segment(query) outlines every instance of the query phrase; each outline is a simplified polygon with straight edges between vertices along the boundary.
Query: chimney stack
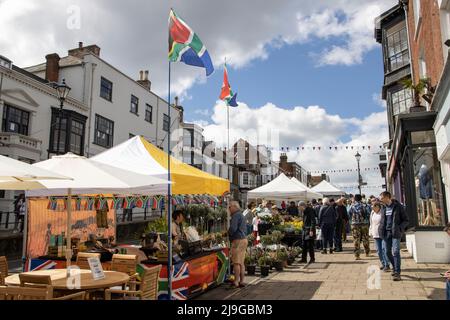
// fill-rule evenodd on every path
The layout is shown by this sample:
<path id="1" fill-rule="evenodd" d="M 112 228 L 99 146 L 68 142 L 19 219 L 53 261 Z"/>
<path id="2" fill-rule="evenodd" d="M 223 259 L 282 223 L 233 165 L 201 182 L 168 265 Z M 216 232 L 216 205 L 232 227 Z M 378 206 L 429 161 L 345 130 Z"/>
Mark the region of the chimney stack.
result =
<path id="1" fill-rule="evenodd" d="M 56 53 L 52 53 L 54 54 L 50 54 L 46 55 L 46 68 L 45 79 L 50 82 L 58 82 L 59 78 L 59 64 L 60 58 L 58 54 Z"/>
<path id="2" fill-rule="evenodd" d="M 90 45 L 85 47 L 83 46 L 83 42 L 79 42 L 78 44 L 78 48 L 73 48 L 75 49 L 68 50 L 68 55 L 80 58 L 80 59 L 83 58 L 84 55 L 91 53 L 99 57 L 100 55 L 100 47 L 94 44 L 95 45 Z"/>
<path id="3" fill-rule="evenodd" d="M 135 81 L 138 83 L 149 90 L 150 92 L 151 88 L 151 82 L 148 78 L 149 71 L 147 70 L 143 71 L 142 69 L 139 73 L 140 73 L 140 77 L 139 80 Z"/>

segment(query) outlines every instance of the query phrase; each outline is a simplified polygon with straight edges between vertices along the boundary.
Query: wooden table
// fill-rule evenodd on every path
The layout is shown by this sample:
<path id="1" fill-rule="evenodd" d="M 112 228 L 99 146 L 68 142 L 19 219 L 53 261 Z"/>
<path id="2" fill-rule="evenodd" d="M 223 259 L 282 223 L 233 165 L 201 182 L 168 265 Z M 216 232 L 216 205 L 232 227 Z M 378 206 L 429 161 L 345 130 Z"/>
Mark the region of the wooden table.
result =
<path id="1" fill-rule="evenodd" d="M 104 289 L 112 287 L 125 285 L 131 278 L 125 273 L 113 271 L 104 271 L 105 279 L 93 280 L 90 270 L 81 269 L 79 275 L 80 277 L 79 286 L 73 288 L 75 281 L 71 281 L 67 282 L 67 269 L 53 269 L 51 270 L 43 270 L 27 272 L 24 274 L 43 275 L 50 275 L 54 290 L 89 290 Z M 20 286 L 19 274 L 15 274 L 5 278 L 5 284 L 9 286 Z"/>

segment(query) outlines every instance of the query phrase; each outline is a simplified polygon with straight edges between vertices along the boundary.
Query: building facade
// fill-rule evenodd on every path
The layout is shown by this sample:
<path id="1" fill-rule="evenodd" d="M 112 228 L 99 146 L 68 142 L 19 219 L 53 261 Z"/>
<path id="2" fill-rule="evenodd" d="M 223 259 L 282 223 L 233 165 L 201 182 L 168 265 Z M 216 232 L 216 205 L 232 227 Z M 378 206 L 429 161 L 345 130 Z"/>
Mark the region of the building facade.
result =
<path id="1" fill-rule="evenodd" d="M 301 182 L 306 185 L 308 184 L 308 174 L 307 170 L 302 167 L 302 166 L 295 162 L 288 162 L 288 158 L 286 153 L 282 153 L 280 156 L 279 169 L 280 173 L 283 173 L 289 177 L 294 177 Z"/>
<path id="2" fill-rule="evenodd" d="M 134 80 L 107 62 L 100 58 L 100 48 L 95 45 L 85 47 L 80 42 L 78 48 L 69 50 L 67 56 L 60 58 L 58 54 L 47 54 L 44 63 L 26 68 L 18 68 L 8 58 L 0 57 L 0 111 L 2 115 L 2 124 L 0 136 L 0 154 L 31 163 L 47 159 L 54 155 L 70 152 L 87 157 L 95 155 L 136 135 L 140 135 L 167 152 L 168 129 L 171 130 L 171 148 L 175 156 L 182 157 L 182 153 L 176 148 L 181 148 L 183 139 L 183 130 L 180 131 L 184 110 L 175 103 L 171 105 L 171 120 L 168 115 L 168 103 L 151 91 L 151 83 L 148 77 L 148 72 L 141 71 L 138 80 Z M 12 211 L 15 192 L 7 191 L 0 191 L 0 211 Z M 62 109 L 56 94 L 55 84 L 64 80 L 71 89 Z"/>
<path id="3" fill-rule="evenodd" d="M 181 145 L 182 135 L 180 128 L 183 114 L 182 109 L 175 104 L 171 105 L 171 119 L 169 119 L 168 112 L 169 105 L 166 101 L 151 91 L 151 82 L 148 78 L 148 71 L 140 72 L 138 81 L 131 78 L 100 57 L 100 49 L 97 45 L 84 46 L 80 42 L 78 47 L 68 51 L 68 55 L 61 58 L 55 53 L 46 55 L 46 62 L 41 64 L 25 68 L 25 70 L 37 76 L 50 82 L 61 82 L 63 78 L 67 84 L 71 87 L 70 96 L 87 106 L 89 111 L 87 126 L 85 130 L 86 140 L 83 154 L 88 157 L 95 155 L 136 135 L 141 135 L 151 142 L 167 152 L 167 140 L 169 126 L 172 132 L 171 141 L 172 146 Z"/>
<path id="4" fill-rule="evenodd" d="M 434 92 L 442 71 L 442 37 L 439 24 L 439 9 L 436 1 L 402 1 L 376 19 L 375 38 L 382 46 L 384 65 L 384 85 L 381 93 L 387 104 L 389 131 L 389 145 L 386 174 L 387 187 L 393 194 L 395 198 L 404 204 L 410 220 L 409 228 L 406 237 L 407 248 L 417 262 L 450 262 L 448 238 L 443 235 L 442 228 L 448 220 L 444 187 L 442 182 L 441 165 L 438 156 L 436 138 L 433 129 L 437 115 L 436 108 L 432 102 Z M 416 85 L 422 80 L 425 85 L 422 91 L 408 85 L 407 80 Z"/>
<path id="5" fill-rule="evenodd" d="M 54 89 L 49 82 L 26 71 L 16 66 L 7 58 L 0 56 L 0 113 L 2 117 L 2 122 L 0 136 L 0 154 L 29 163 L 33 163 L 47 159 L 49 154 L 58 146 L 57 133 L 59 126 L 58 118 L 60 102 Z M 67 121 L 61 123 L 60 144 L 68 147 L 65 151 L 83 155 L 85 144 L 85 129 L 88 124 L 89 107 L 70 96 L 65 100 L 63 113 Z M 14 197 L 21 191 L 0 191 L 0 211 L 5 212 L 10 211 L 14 208 L 12 204 Z"/>

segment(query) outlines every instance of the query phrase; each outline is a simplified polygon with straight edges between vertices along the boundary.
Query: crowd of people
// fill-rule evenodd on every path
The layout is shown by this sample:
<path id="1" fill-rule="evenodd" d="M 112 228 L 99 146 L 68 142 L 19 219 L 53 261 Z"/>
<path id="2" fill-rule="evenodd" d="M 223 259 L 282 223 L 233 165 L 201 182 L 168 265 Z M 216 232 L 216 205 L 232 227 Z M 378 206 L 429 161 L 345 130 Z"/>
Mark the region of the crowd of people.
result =
<path id="1" fill-rule="evenodd" d="M 229 233 L 232 244 L 231 253 L 233 265 L 239 264 L 235 270 L 235 287 L 243 286 L 244 272 L 243 261 L 247 244 L 245 238 L 251 232 L 257 235 L 260 218 L 266 215 L 274 215 L 279 214 L 301 217 L 303 221 L 302 240 L 302 257 L 300 262 L 307 263 L 307 258 L 309 254 L 309 263 L 315 263 L 315 251 L 319 250 L 323 254 L 330 254 L 343 251 L 343 242 L 347 241 L 347 235 L 351 233 L 353 240 L 353 249 L 355 260 L 360 260 L 363 250 L 367 258 L 371 256 L 370 237 L 373 239 L 382 271 L 391 273 L 392 281 L 401 281 L 401 264 L 400 243 L 409 224 L 409 220 L 404 206 L 386 191 L 381 193 L 379 197 L 371 196 L 367 199 L 362 195 L 357 194 L 348 198 L 339 198 L 336 202 L 333 198 L 315 199 L 309 202 L 300 201 L 299 203 L 291 202 L 287 205 L 283 200 L 280 211 L 272 202 L 267 202 L 257 205 L 253 202 L 249 204 L 246 210 L 242 212 L 238 202 L 233 201 L 229 207 L 232 222 Z M 447 280 L 447 299 L 450 299 L 450 270 L 443 275 Z M 445 230 L 450 235 L 450 228 L 448 224 Z"/>
<path id="2" fill-rule="evenodd" d="M 386 272 L 391 272 L 393 281 L 401 281 L 401 269 L 400 242 L 409 222 L 403 205 L 394 199 L 389 192 L 382 192 L 379 197 L 371 196 L 367 199 L 364 195 L 355 195 L 350 198 L 340 198 L 336 200 L 332 198 L 316 199 L 306 202 L 302 201 L 298 203 L 291 201 L 288 206 L 283 200 L 281 204 L 281 210 L 271 202 L 262 203 L 257 206 L 254 202 L 250 203 L 243 214 L 247 235 L 251 232 L 258 234 L 258 227 L 261 217 L 268 215 L 284 214 L 290 216 L 300 216 L 303 220 L 302 242 L 303 248 L 301 262 L 306 263 L 309 253 L 309 263 L 315 263 L 315 251 L 319 250 L 323 254 L 330 254 L 343 251 L 343 242 L 347 241 L 347 236 L 350 232 L 353 239 L 355 260 L 360 260 L 363 253 L 369 258 L 371 252 L 369 238 L 373 238 L 380 262 L 380 269 Z"/>

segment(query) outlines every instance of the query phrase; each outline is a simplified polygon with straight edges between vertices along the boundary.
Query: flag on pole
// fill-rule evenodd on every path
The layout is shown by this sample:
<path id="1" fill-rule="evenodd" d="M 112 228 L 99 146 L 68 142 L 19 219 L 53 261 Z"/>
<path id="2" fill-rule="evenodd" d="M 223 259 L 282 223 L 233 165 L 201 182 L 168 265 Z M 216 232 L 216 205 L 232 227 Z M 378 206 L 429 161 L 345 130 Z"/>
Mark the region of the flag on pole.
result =
<path id="1" fill-rule="evenodd" d="M 213 73 L 214 69 L 211 59 L 208 52 L 200 39 L 196 33 L 171 9 L 169 17 L 169 52 L 168 56 L 170 61 L 175 62 L 183 62 L 188 65 L 206 68 L 206 75 L 208 76 Z"/>
<path id="2" fill-rule="evenodd" d="M 227 106 L 236 107 L 238 106 L 236 99 L 237 99 L 237 93 L 233 93 L 233 92 L 230 85 L 228 81 L 228 76 L 226 64 L 224 66 L 224 77 L 222 86 L 221 90 L 220 99 L 226 101 L 227 105 Z"/>

